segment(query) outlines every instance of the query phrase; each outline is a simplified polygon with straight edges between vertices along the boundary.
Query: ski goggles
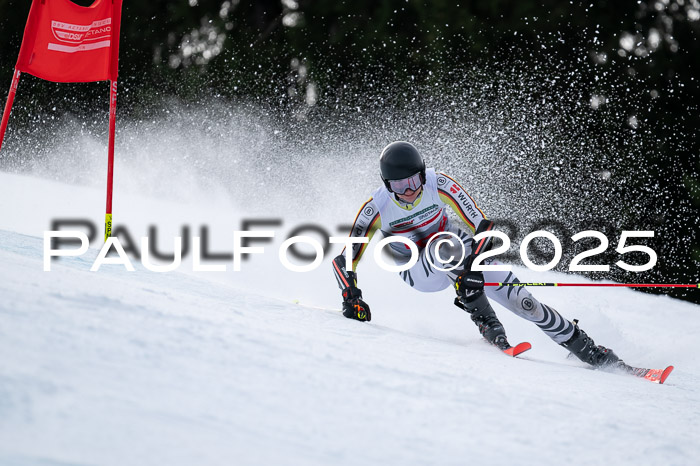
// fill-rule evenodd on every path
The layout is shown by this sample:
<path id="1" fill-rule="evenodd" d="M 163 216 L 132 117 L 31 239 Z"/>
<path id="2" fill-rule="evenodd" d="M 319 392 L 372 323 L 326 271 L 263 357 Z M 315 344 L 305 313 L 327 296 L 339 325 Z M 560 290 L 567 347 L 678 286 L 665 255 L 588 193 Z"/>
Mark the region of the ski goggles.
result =
<path id="1" fill-rule="evenodd" d="M 422 186 L 421 172 L 419 172 L 407 178 L 399 180 L 388 180 L 389 186 L 392 192 L 402 195 L 409 189 L 415 191 Z"/>

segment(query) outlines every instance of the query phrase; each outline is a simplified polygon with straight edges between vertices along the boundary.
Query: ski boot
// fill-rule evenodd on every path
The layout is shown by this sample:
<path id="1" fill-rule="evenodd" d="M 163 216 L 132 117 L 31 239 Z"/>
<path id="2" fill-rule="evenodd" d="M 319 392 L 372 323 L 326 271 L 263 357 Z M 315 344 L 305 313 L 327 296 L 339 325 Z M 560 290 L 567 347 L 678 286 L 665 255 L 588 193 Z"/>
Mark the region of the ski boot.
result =
<path id="1" fill-rule="evenodd" d="M 578 326 L 578 321 L 573 319 L 575 329 L 571 338 L 565 342 L 560 344 L 567 349 L 575 356 L 582 361 L 591 365 L 596 368 L 600 368 L 624 366 L 623 362 L 611 349 L 598 345 L 582 330 Z"/>
<path id="2" fill-rule="evenodd" d="M 455 298 L 454 304 L 465 311 L 470 314 L 472 320 L 477 326 L 481 335 L 490 343 L 502 350 L 510 349 L 510 345 L 507 340 L 504 328 L 498 319 L 485 294 L 481 293 L 469 300 L 462 298 Z"/>

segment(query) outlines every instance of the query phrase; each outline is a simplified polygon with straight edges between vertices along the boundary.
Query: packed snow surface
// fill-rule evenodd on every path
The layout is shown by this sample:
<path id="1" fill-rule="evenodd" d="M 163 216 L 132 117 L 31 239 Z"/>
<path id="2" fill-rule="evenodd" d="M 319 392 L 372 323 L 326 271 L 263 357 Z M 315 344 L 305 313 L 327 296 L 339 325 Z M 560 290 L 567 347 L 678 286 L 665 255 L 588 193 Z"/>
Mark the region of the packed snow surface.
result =
<path id="1" fill-rule="evenodd" d="M 36 178 L 0 173 L 0 465 L 252 464 L 697 464 L 700 448 L 698 435 L 700 363 L 695 350 L 700 327 L 700 309 L 697 305 L 625 289 L 589 288 L 530 289 L 537 297 L 579 323 L 598 343 L 611 347 L 631 365 L 660 368 L 673 363 L 675 370 L 664 386 L 626 375 L 590 370 L 548 339 L 537 327 L 497 307 L 511 342 L 530 341 L 534 349 L 513 360 L 485 343 L 466 314 L 452 305 L 452 291 L 420 295 L 366 259 L 359 269 L 359 284 L 372 308 L 371 324 L 344 319 L 339 312 L 339 292 L 329 266 L 332 251 L 317 270 L 307 273 L 288 272 L 277 262 L 277 246 L 297 221 L 288 220 L 264 252 L 243 263 L 243 271 L 209 272 L 194 272 L 188 259 L 177 272 L 151 273 L 134 259 L 134 273 L 119 265 L 103 265 L 97 273 L 89 270 L 99 250 L 99 239 L 85 255 L 53 261 L 51 272 L 43 272 L 43 234 L 53 219 L 90 217 L 99 227 L 103 193 L 93 188 L 71 186 Z M 144 235 L 149 224 L 158 224 L 159 247 L 167 251 L 182 224 L 211 226 L 213 251 L 232 251 L 232 233 L 246 214 L 223 202 L 173 204 L 132 193 L 115 197 L 115 224 L 127 225 L 135 237 Z M 568 281 L 582 278 L 516 269 L 523 281 Z M 354 216 L 354 206 L 344 206 L 336 218 Z"/>

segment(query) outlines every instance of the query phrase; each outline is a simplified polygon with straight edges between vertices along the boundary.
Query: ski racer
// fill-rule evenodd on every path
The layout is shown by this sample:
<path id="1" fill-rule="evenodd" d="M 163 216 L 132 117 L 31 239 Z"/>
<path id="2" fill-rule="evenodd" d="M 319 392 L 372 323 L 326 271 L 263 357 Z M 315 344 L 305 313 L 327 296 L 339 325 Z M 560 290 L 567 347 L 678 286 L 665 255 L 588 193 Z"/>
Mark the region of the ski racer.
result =
<path id="1" fill-rule="evenodd" d="M 476 256 L 490 247 L 488 238 L 475 243 L 471 237 L 481 232 L 493 229 L 493 222 L 489 221 L 473 199 L 458 182 L 446 174 L 427 168 L 420 153 L 411 143 L 398 141 L 390 144 L 381 152 L 379 163 L 383 184 L 360 209 L 354 222 L 350 236 L 371 238 L 379 230 L 386 236 L 400 235 L 413 241 L 419 249 L 418 261 L 411 268 L 400 273 L 402 280 L 408 285 L 421 292 L 437 292 L 453 285 L 457 294 L 454 304 L 468 313 L 485 339 L 502 350 L 510 348 L 504 329 L 488 300 L 494 300 L 517 315 L 535 324 L 556 343 L 564 347 L 582 361 L 596 367 L 624 364 L 612 350 L 597 345 L 577 324 L 576 320 L 572 323 L 553 308 L 539 301 L 523 286 L 508 286 L 504 284 L 521 283 L 511 271 L 471 271 L 471 265 Z M 356 267 L 368 245 L 355 243 L 352 248 L 352 264 L 346 264 L 345 250 L 331 262 L 335 275 L 342 292 L 344 316 L 361 321 L 371 321 L 370 307 L 362 298 L 362 293 L 357 284 Z M 390 243 L 390 249 L 397 264 L 408 264 L 411 254 L 410 249 L 402 243 Z M 441 248 L 450 246 L 447 242 L 429 241 L 435 235 L 454 233 L 462 243 L 445 252 Z M 468 256 L 451 271 L 437 259 L 459 256 L 463 244 Z M 456 225 L 448 215 L 448 209 L 452 210 L 465 226 Z M 502 283 L 500 287 L 484 287 L 485 282 Z M 486 259 L 484 264 L 499 263 Z"/>

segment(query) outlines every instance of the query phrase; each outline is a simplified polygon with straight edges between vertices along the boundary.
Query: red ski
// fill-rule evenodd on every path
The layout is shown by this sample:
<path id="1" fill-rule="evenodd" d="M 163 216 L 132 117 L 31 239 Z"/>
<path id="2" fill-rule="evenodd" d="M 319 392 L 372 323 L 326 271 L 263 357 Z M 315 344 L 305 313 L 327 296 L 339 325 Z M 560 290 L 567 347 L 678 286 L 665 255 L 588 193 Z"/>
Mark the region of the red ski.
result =
<path id="1" fill-rule="evenodd" d="M 674 366 L 669 366 L 664 369 L 654 369 L 638 368 L 627 365 L 623 363 L 622 368 L 632 375 L 648 380 L 654 383 L 663 384 L 670 374 L 674 368 Z"/>
<path id="2" fill-rule="evenodd" d="M 514 357 L 532 348 L 530 342 L 522 342 L 515 346 L 511 346 L 505 349 L 502 349 L 503 352 L 508 355 Z"/>

